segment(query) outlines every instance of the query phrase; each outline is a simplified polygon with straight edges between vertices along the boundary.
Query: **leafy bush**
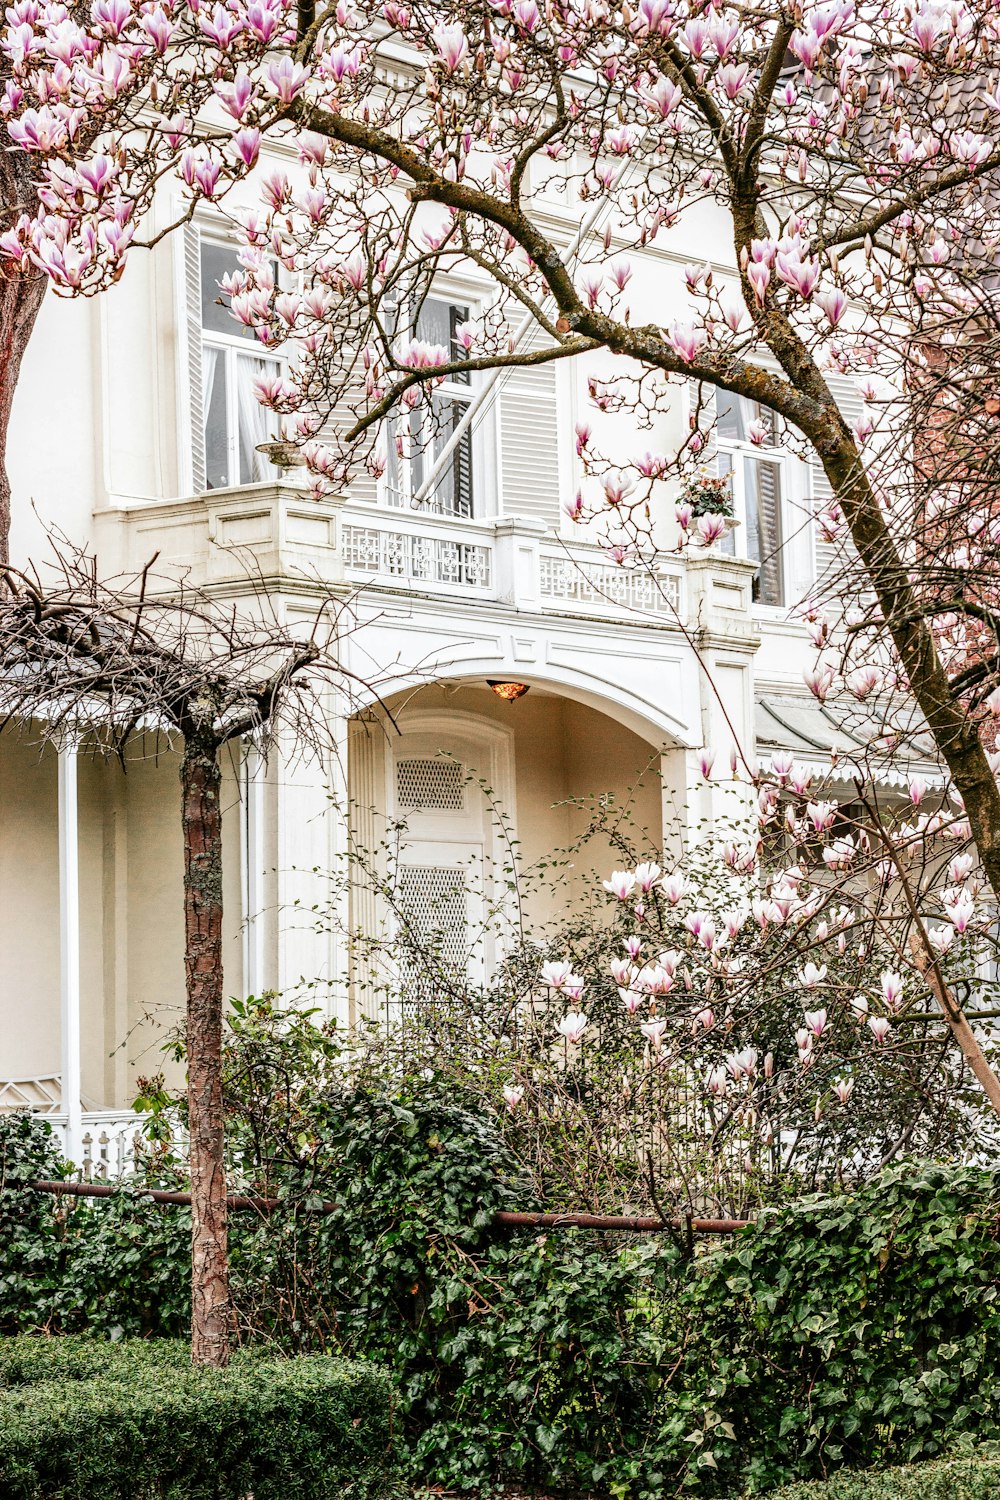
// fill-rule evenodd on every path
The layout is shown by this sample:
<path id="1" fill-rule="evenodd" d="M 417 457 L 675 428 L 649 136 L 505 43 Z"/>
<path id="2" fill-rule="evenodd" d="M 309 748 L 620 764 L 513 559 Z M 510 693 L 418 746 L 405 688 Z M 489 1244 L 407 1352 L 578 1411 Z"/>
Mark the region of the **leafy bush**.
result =
<path id="1" fill-rule="evenodd" d="M 0 1349 L 4 1386 L 0 1391 L 0 1489 L 6 1500 L 86 1500 L 97 1495 L 112 1500 L 150 1500 L 168 1493 L 174 1500 L 210 1495 L 219 1500 L 319 1500 L 384 1496 L 395 1485 L 391 1423 L 392 1393 L 387 1378 L 369 1366 L 316 1356 L 293 1360 L 243 1356 L 227 1372 L 191 1368 L 183 1345 L 21 1338 Z"/>
<path id="2" fill-rule="evenodd" d="M 190 1249 L 190 1211 L 184 1208 L 165 1211 L 129 1190 L 101 1202 L 60 1199 L 23 1191 L 23 1184 L 37 1178 L 59 1178 L 64 1169 L 47 1123 L 22 1112 L 0 1118 L 0 1335 L 33 1330 L 100 1333 L 111 1337 L 184 1335 L 189 1317 Z"/>
<path id="3" fill-rule="evenodd" d="M 273 1215 L 232 1214 L 232 1267 L 240 1340 L 286 1353 L 330 1352 L 377 1361 L 392 1373 L 413 1478 L 457 1490 L 502 1483 L 651 1499 L 683 1489 L 729 1496 L 844 1470 L 952 1454 L 964 1429 L 1000 1438 L 1000 1177 L 990 1172 L 914 1164 L 894 1167 L 858 1193 L 803 1199 L 715 1249 L 702 1243 L 693 1261 L 667 1236 L 613 1237 L 585 1231 L 503 1232 L 493 1222 L 496 1208 L 533 1206 L 529 1187 L 494 1118 L 448 1081 L 314 1070 L 316 1039 L 303 1035 L 312 1081 L 294 1086 L 267 1039 L 244 1032 L 228 1076 L 232 1169 L 241 1183 L 286 1200 Z M 179 1243 L 178 1213 L 124 1193 L 111 1202 L 54 1204 L 9 1188 L 1 1196 L 0 1319 L 7 1328 L 90 1328 L 117 1337 L 122 1327 L 183 1331 L 187 1248 Z M 0 1386 L 39 1377 L 19 1372 L 38 1345 L 0 1344 Z M 32 1301 L 27 1278 L 30 1266 L 43 1265 L 42 1289 Z M 118 1254 L 115 1287 L 100 1260 Z M 339 1205 L 331 1215 L 312 1211 L 322 1198 Z M 0 1124 L 20 1145 L 22 1126 Z M 177 1266 L 175 1288 L 162 1268 Z"/>
<path id="4" fill-rule="evenodd" d="M 771 1500 L 993 1500 L 1000 1491 L 1000 1457 L 970 1456 L 864 1473 L 841 1473 L 823 1481 L 796 1483 L 772 1493 Z"/>
<path id="5" fill-rule="evenodd" d="M 687 1389 L 700 1391 L 705 1409 L 725 1415 L 727 1432 L 717 1425 L 702 1441 L 721 1470 L 745 1476 L 757 1490 L 788 1479 L 819 1476 L 831 1469 L 934 1458 L 950 1451 L 968 1431 L 984 1439 L 1000 1438 L 1000 1173 L 904 1163 L 854 1194 L 806 1200 L 766 1218 L 704 1263 L 684 1302 L 690 1327 L 701 1329 Z"/>

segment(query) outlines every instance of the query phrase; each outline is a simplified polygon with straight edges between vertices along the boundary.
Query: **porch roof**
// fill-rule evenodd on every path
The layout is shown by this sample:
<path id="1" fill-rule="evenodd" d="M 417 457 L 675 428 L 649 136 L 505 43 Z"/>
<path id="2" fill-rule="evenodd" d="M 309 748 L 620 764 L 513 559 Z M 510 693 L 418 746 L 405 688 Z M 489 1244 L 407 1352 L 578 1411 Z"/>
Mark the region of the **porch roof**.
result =
<path id="1" fill-rule="evenodd" d="M 779 751 L 790 751 L 798 759 L 827 773 L 842 764 L 848 777 L 853 767 L 862 767 L 880 786 L 903 787 L 917 771 L 931 784 L 943 782 L 937 750 L 916 707 L 896 704 L 822 703 L 804 695 L 764 691 L 756 698 L 754 726 L 757 756 L 764 760 Z M 898 735 L 894 746 L 887 737 L 890 723 L 897 725 L 900 717 L 908 721 L 905 734 Z"/>

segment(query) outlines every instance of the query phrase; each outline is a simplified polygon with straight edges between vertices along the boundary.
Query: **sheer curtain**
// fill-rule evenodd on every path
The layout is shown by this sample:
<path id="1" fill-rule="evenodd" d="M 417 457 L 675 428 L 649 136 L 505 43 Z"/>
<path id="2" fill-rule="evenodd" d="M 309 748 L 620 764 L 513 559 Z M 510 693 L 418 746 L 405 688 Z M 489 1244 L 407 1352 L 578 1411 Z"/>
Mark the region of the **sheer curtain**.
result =
<path id="1" fill-rule="evenodd" d="M 205 480 L 208 488 L 224 487 L 230 482 L 224 357 L 221 350 L 203 343 L 201 352 L 202 372 L 202 415 L 205 449 Z"/>
<path id="2" fill-rule="evenodd" d="M 256 394 L 254 382 L 265 376 L 275 376 L 279 369 L 275 362 L 241 355 L 237 357 L 237 378 L 236 382 L 240 483 L 251 483 L 273 478 L 278 471 L 257 449 L 258 445 L 267 442 L 270 436 L 271 413 L 260 402 Z"/>

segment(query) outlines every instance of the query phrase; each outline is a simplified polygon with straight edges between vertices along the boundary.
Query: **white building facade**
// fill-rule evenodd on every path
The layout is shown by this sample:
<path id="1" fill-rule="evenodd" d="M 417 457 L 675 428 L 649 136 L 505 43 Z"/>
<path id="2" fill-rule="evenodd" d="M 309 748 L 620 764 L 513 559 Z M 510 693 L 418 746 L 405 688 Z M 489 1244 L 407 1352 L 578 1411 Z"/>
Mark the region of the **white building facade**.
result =
<path id="1" fill-rule="evenodd" d="M 425 504 L 414 506 L 432 458 L 391 465 L 381 482 L 364 473 L 342 496 L 315 501 L 258 450 L 273 434 L 251 384 L 272 362 L 218 304 L 218 284 L 236 251 L 207 218 L 133 258 L 122 284 L 98 300 L 71 303 L 49 296 L 28 354 L 12 420 L 13 559 L 43 558 L 50 526 L 93 548 L 103 575 L 139 570 L 152 555 L 229 599 L 263 586 L 283 619 L 305 619 L 326 592 L 350 598 L 357 623 L 342 648 L 355 682 L 380 682 L 383 701 L 329 704 L 337 750 L 322 766 L 286 750 L 261 767 L 253 747 L 234 748 L 225 765 L 226 992 L 304 995 L 348 1023 L 368 1002 L 351 975 L 346 930 L 381 921 L 373 895 L 338 878 L 348 846 L 376 848 L 395 819 L 408 829 L 393 875 L 416 923 L 424 911 L 447 912 L 449 931 L 474 930 L 482 899 L 461 872 L 498 859 L 497 804 L 527 866 L 572 843 L 583 828 L 582 799 L 609 794 L 629 800 L 650 850 L 675 842 L 678 819 L 693 837 L 717 815 L 720 792 L 700 778 L 697 755 L 706 746 L 727 766 L 732 748 L 755 755 L 755 711 L 779 699 L 810 711 L 801 676 L 813 653 L 795 609 L 822 568 L 809 466 L 778 447 L 747 442 L 748 410 L 720 405 L 714 463 L 732 476 L 739 524 L 723 547 L 677 554 L 668 544 L 655 571 L 619 565 L 563 511 L 580 481 L 573 426 L 586 411 L 586 371 L 567 361 L 509 373 L 493 386 Z M 38 735 L 0 735 L 0 1109 L 27 1102 L 68 1123 L 72 1151 L 113 1158 L 139 1078 L 160 1070 L 162 1039 L 183 1014 L 181 859 L 177 747 L 140 737 L 123 767 L 89 753 L 43 749 Z M 439 343 L 484 289 L 454 281 L 428 302 L 429 332 Z M 445 436 L 478 392 L 474 381 L 443 386 L 436 396 Z M 679 387 L 659 447 L 684 430 L 687 394 Z M 648 258 L 657 277 L 692 256 L 669 247 Z M 506 703 L 489 684 L 520 682 L 529 692 Z M 624 426 L 616 440 L 633 453 L 650 439 Z M 470 980 L 483 978 L 492 956 L 481 943 Z"/>

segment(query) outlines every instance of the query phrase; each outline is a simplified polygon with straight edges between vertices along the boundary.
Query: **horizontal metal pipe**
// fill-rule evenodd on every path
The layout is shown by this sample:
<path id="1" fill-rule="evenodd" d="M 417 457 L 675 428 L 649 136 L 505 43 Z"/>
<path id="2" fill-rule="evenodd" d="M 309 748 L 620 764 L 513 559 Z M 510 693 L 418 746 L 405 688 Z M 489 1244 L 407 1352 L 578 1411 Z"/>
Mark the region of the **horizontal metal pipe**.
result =
<path id="1" fill-rule="evenodd" d="M 644 1232 L 688 1229 L 696 1233 L 730 1233 L 746 1227 L 753 1220 L 678 1218 L 665 1221 L 654 1217 L 567 1213 L 496 1211 L 494 1221 L 500 1226 L 534 1228 L 582 1228 Z M 27 1184 L 34 1190 L 57 1195 L 88 1198 L 107 1198 L 116 1195 L 120 1188 L 107 1184 L 41 1179 Z M 228 1195 L 226 1204 L 232 1209 L 271 1212 L 282 1206 L 284 1200 L 243 1195 Z M 190 1192 L 136 1188 L 136 1196 L 149 1198 L 158 1203 L 180 1206 L 191 1205 Z M 331 1201 L 324 1201 L 309 1211 L 330 1214 L 340 1206 Z"/>
<path id="2" fill-rule="evenodd" d="M 681 1218 L 663 1220 L 657 1217 L 607 1215 L 603 1214 L 499 1211 L 493 1216 L 497 1223 L 512 1227 L 561 1228 L 573 1227 L 638 1232 L 642 1233 L 672 1230 L 685 1231 L 689 1229 L 696 1233 L 731 1233 L 748 1226 L 753 1220 Z"/>
<path id="3" fill-rule="evenodd" d="M 31 1182 L 28 1186 L 36 1190 L 57 1195 L 92 1198 L 107 1198 L 119 1193 L 120 1187 L 104 1184 L 42 1179 Z M 273 1212 L 282 1206 L 284 1200 L 243 1195 L 227 1195 L 227 1207 L 237 1210 L 256 1210 L 262 1212 Z M 179 1206 L 189 1206 L 192 1200 L 189 1192 L 150 1189 L 139 1187 L 134 1190 L 137 1197 L 152 1198 L 156 1202 Z M 332 1213 L 339 1207 L 336 1203 L 325 1201 L 310 1212 Z"/>

